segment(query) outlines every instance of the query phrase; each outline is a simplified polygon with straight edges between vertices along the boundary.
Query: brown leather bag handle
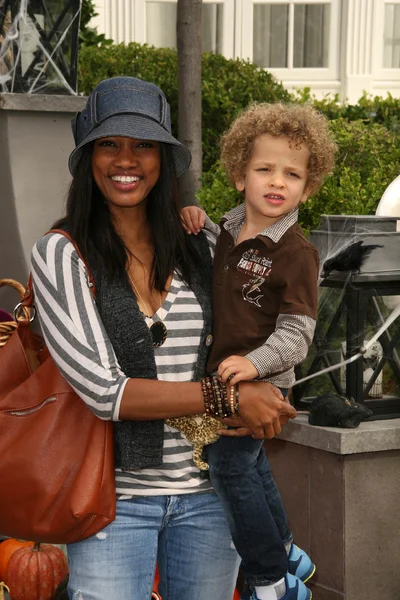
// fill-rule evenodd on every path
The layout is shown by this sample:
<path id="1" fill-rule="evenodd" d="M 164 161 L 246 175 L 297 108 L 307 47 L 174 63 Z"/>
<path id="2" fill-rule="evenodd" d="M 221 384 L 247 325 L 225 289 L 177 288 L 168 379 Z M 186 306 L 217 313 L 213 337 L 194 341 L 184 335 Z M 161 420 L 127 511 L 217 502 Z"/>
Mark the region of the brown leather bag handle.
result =
<path id="1" fill-rule="evenodd" d="M 87 271 L 88 281 L 88 285 L 95 299 L 96 297 L 96 288 L 94 278 L 89 266 L 84 258 L 75 242 L 67 232 L 63 230 L 59 229 L 53 229 L 48 231 L 45 235 L 52 233 L 57 233 L 62 235 L 66 237 L 73 245 L 79 257 L 85 265 Z M 22 300 L 18 306 L 18 309 L 22 307 L 32 308 L 34 300 L 34 294 L 32 282 L 32 275 L 30 274 L 28 282 L 26 287 L 24 296 Z"/>

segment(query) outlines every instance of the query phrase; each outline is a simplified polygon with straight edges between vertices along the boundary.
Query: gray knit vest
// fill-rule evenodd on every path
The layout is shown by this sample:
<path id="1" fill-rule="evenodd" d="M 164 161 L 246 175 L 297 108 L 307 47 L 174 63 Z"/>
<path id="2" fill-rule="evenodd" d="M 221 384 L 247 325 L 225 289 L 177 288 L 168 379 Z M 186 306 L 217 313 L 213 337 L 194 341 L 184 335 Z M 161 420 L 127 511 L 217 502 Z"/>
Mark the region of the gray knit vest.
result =
<path id="1" fill-rule="evenodd" d="M 114 281 L 110 283 L 99 270 L 93 269 L 96 288 L 96 304 L 122 370 L 130 378 L 158 379 L 151 334 L 138 307 L 136 299 L 130 287 L 124 282 Z M 152 421 L 120 421 L 114 423 L 115 455 L 115 466 L 126 471 L 159 466 L 162 462 L 162 456 L 164 433 L 164 422 L 160 420 Z M 211 278 L 212 262 L 208 243 L 204 233 L 188 238 L 198 254 L 198 265 L 191 269 L 191 287 L 202 309 L 204 322 L 193 381 L 198 381 L 204 376 L 208 353 L 208 348 L 205 342 L 212 329 Z"/>

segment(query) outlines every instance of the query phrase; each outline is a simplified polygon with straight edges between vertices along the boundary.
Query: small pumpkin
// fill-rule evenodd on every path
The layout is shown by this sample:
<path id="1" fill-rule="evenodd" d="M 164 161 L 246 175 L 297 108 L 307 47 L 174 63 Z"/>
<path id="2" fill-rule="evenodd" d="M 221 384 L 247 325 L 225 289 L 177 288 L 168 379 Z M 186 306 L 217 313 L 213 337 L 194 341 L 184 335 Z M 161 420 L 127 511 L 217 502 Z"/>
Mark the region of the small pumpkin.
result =
<path id="1" fill-rule="evenodd" d="M 50 544 L 31 543 L 30 545 L 22 548 L 13 553 L 9 561 L 7 575 L 7 581 L 13 600 L 53 600 L 58 585 L 68 572 L 68 566 L 66 558 L 61 549 Z"/>
<path id="2" fill-rule="evenodd" d="M 32 546 L 34 542 L 29 542 L 11 538 L 4 540 L 0 544 L 0 581 L 7 583 L 7 572 L 9 561 L 13 553 L 23 547 L 28 546 Z"/>
<path id="3" fill-rule="evenodd" d="M 4 582 L 0 582 L 0 600 L 12 600 L 10 595 L 9 592 L 10 591 L 8 587 Z"/>

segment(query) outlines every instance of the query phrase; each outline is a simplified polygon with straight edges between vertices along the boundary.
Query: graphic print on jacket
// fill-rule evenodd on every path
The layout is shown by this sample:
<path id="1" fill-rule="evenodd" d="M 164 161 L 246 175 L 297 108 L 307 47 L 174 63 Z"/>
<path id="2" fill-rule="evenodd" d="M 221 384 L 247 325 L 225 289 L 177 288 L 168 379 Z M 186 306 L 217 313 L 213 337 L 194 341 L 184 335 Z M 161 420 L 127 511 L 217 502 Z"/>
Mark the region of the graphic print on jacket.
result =
<path id="1" fill-rule="evenodd" d="M 257 275 L 256 277 L 252 277 L 248 283 L 243 284 L 242 289 L 242 296 L 244 300 L 261 308 L 260 300 L 265 295 L 261 293 L 261 286 L 269 275 L 272 269 L 272 261 L 271 259 L 260 256 L 259 250 L 251 248 L 244 252 L 237 265 L 237 270 L 248 275 Z"/>

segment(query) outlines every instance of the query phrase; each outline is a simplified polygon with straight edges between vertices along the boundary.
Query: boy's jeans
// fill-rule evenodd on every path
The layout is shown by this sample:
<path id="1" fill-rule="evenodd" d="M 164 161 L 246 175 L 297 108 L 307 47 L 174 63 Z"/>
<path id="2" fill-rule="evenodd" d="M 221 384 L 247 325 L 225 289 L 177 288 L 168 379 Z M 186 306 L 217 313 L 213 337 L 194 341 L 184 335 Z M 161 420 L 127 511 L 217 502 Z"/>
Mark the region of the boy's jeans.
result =
<path id="1" fill-rule="evenodd" d="M 117 515 L 116 520 L 91 538 L 68 546 L 70 577 L 68 590 L 70 600 L 150 600 L 157 562 L 161 580 L 159 591 L 164 600 L 225 600 L 232 599 L 240 560 L 232 542 L 223 507 L 215 492 L 169 496 L 145 497 L 117 501 Z"/>
<path id="2" fill-rule="evenodd" d="M 256 440 L 249 436 L 238 438 L 221 436 L 217 441 L 206 448 L 206 458 L 209 465 L 210 478 L 213 486 L 223 503 L 228 519 L 232 537 L 237 550 L 242 560 L 241 566 L 248 585 L 253 586 L 267 585 L 280 579 L 288 572 L 288 559 L 284 544 L 293 538 L 289 529 L 283 504 L 263 448 L 263 440 Z"/>

